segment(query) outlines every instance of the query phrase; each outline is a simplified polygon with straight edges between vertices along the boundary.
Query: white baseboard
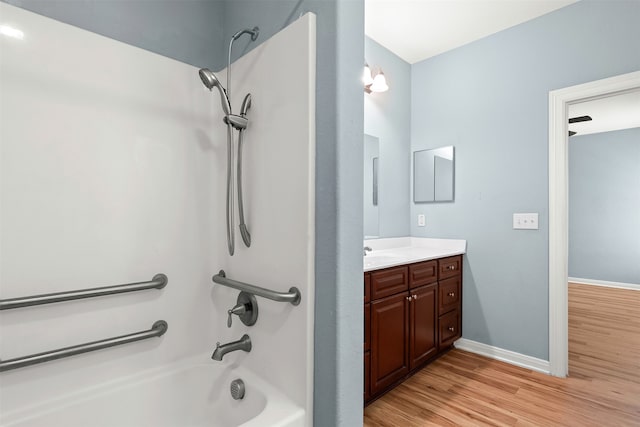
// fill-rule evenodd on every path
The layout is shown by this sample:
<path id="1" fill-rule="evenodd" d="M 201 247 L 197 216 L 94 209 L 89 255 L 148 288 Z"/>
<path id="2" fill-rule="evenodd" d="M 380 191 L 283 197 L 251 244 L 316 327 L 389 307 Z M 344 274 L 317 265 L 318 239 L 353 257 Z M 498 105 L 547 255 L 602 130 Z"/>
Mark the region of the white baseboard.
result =
<path id="1" fill-rule="evenodd" d="M 635 290 L 640 290 L 640 284 L 625 283 L 605 281 L 590 279 L 579 278 L 569 277 L 567 281 L 574 283 L 589 285 L 608 287 L 615 288 Z"/>
<path id="2" fill-rule="evenodd" d="M 463 338 L 461 338 L 453 344 L 456 348 L 485 356 L 494 359 L 528 369 L 546 374 L 550 374 L 550 365 L 549 361 L 544 360 L 507 350 L 482 343 Z"/>

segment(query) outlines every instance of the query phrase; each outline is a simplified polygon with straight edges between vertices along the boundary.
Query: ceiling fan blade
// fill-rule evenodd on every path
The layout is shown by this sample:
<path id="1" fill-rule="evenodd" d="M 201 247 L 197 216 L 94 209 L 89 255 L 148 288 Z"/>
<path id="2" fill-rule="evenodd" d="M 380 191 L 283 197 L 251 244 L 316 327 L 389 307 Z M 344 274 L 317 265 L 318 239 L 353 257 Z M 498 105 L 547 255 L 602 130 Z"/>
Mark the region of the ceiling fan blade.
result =
<path id="1" fill-rule="evenodd" d="M 577 117 L 569 118 L 568 122 L 571 123 L 575 123 L 587 121 L 591 121 L 593 119 L 589 116 L 587 115 L 585 116 L 581 116 Z"/>

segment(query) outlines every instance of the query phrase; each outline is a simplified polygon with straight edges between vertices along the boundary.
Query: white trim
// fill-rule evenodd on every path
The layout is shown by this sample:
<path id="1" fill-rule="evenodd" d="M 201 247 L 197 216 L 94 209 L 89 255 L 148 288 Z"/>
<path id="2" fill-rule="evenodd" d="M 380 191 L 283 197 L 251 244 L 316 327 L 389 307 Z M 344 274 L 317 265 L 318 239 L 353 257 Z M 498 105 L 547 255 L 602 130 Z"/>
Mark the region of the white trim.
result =
<path id="1" fill-rule="evenodd" d="M 485 356 L 489 358 L 498 360 L 521 367 L 546 374 L 550 374 L 550 365 L 549 361 L 544 360 L 530 356 L 496 347 L 464 338 L 461 338 L 453 344 L 456 348 Z"/>
<path id="2" fill-rule="evenodd" d="M 640 89 L 640 71 L 622 75 L 557 90 L 549 92 L 549 345 L 550 373 L 555 376 L 564 377 L 568 374 L 568 303 L 567 298 L 568 276 L 568 152 L 567 135 L 568 131 L 567 118 L 568 105 L 633 90 Z"/>
<path id="3" fill-rule="evenodd" d="M 570 282 L 587 285 L 607 287 L 632 290 L 636 290 L 640 291 L 640 284 L 617 282 L 606 281 L 590 279 L 569 277 L 568 280 Z"/>

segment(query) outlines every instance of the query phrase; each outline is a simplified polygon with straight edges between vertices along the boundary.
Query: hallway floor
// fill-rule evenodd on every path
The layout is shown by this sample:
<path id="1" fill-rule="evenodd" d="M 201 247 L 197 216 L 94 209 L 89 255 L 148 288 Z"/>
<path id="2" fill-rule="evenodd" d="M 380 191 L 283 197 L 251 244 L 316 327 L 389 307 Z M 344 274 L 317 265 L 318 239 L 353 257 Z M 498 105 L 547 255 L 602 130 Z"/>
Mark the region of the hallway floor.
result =
<path id="1" fill-rule="evenodd" d="M 380 426 L 483 426 L 640 426 L 640 292 L 573 284 L 569 286 L 570 378 L 560 379 L 456 349 L 450 352 L 417 373 L 395 389 L 365 408 L 364 425 L 369 427 Z"/>

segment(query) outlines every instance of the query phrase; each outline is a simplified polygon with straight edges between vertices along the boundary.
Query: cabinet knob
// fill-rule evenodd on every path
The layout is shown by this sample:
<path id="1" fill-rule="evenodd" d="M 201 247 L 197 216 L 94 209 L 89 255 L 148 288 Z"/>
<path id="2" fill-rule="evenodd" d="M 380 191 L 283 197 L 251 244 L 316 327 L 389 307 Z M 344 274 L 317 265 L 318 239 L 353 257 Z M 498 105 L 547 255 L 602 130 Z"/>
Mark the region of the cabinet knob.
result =
<path id="1" fill-rule="evenodd" d="M 450 270 L 455 270 L 455 265 L 451 265 L 447 268 Z"/>
<path id="2" fill-rule="evenodd" d="M 415 300 L 417 299 L 417 295 L 415 293 L 413 296 L 414 301 Z"/>
<path id="3" fill-rule="evenodd" d="M 407 296 L 406 298 L 409 302 L 410 300 L 411 302 L 412 298 L 411 296 Z"/>
<path id="4" fill-rule="evenodd" d="M 449 329 L 448 330 L 452 332 L 455 332 L 455 328 L 452 326 L 447 328 Z"/>
<path id="5" fill-rule="evenodd" d="M 455 295 L 455 293 L 453 292 L 451 292 L 449 293 L 448 294 L 449 297 L 454 297 Z"/>

